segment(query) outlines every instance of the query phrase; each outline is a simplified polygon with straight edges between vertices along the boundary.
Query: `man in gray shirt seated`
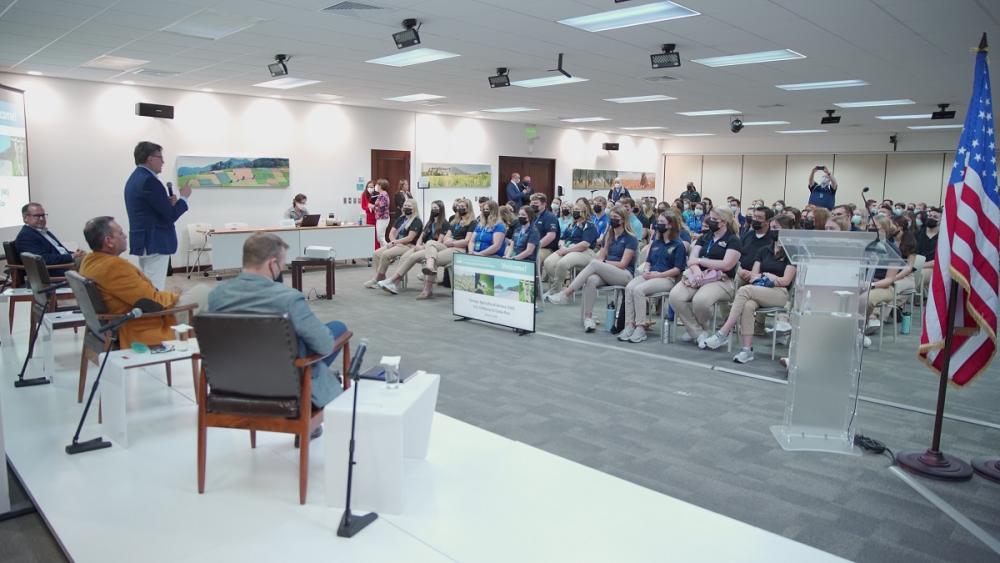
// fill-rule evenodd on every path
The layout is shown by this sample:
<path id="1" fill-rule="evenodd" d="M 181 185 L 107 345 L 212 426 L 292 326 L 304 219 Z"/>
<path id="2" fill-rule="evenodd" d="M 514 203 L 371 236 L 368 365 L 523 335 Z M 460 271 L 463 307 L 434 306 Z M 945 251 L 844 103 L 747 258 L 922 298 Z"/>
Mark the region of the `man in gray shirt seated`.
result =
<path id="1" fill-rule="evenodd" d="M 243 249 L 243 271 L 237 277 L 218 286 L 209 294 L 208 307 L 209 312 L 227 313 L 288 314 L 299 340 L 300 355 L 316 353 L 330 355 L 322 360 L 327 369 L 312 369 L 312 403 L 320 409 L 342 393 L 342 387 L 329 369 L 339 352 L 332 352 L 335 339 L 348 329 L 341 321 L 334 321 L 324 324 L 313 314 L 301 292 L 275 281 L 281 272 L 286 260 L 287 243 L 272 233 L 255 233 L 246 240 Z"/>

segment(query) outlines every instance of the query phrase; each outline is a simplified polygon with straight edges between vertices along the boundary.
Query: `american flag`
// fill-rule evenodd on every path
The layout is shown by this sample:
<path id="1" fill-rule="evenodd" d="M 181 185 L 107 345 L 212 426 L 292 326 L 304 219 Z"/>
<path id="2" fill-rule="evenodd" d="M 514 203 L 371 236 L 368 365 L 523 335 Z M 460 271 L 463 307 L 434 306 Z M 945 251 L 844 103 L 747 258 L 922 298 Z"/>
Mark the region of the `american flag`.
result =
<path id="1" fill-rule="evenodd" d="M 945 334 L 954 329 L 949 379 L 957 385 L 965 385 L 988 366 L 996 350 L 998 295 L 998 250 L 1000 242 L 1000 199 L 998 195 L 996 149 L 985 33 L 976 60 L 973 89 L 964 126 L 946 193 L 928 301 L 923 322 L 923 330 L 918 355 L 935 373 L 941 374 Z M 957 283 L 959 287 L 954 327 L 948 327 L 947 308 L 951 285 Z"/>

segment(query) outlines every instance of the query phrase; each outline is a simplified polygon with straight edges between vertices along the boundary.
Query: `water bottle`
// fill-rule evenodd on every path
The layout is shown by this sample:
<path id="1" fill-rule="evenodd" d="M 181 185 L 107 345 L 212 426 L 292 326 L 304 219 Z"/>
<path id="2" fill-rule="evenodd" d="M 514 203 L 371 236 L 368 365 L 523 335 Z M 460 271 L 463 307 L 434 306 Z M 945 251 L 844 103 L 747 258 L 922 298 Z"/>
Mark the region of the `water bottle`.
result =
<path id="1" fill-rule="evenodd" d="M 363 212 L 359 214 L 358 226 L 359 225 L 364 225 L 365 223 L 365 215 Z"/>
<path id="2" fill-rule="evenodd" d="M 911 331 L 912 314 L 908 311 L 904 311 L 901 316 L 901 322 L 900 333 L 904 335 L 909 335 Z"/>
<path id="3" fill-rule="evenodd" d="M 615 321 L 616 312 L 615 307 L 613 303 L 609 303 L 607 307 L 605 325 L 606 323 L 606 331 L 611 332 L 613 328 Z"/>

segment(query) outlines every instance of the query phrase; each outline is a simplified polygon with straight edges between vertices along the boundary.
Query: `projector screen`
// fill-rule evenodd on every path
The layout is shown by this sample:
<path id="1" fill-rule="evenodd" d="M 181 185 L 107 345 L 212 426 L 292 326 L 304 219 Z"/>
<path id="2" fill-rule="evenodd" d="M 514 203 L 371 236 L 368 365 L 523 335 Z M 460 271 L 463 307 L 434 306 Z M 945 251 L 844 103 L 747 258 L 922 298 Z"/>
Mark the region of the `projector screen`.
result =
<path id="1" fill-rule="evenodd" d="M 24 96 L 23 91 L 0 85 L 0 229 L 7 231 L 11 227 L 18 227 L 22 225 L 21 207 L 30 201 L 29 188 L 27 147 L 27 136 L 24 111 Z"/>

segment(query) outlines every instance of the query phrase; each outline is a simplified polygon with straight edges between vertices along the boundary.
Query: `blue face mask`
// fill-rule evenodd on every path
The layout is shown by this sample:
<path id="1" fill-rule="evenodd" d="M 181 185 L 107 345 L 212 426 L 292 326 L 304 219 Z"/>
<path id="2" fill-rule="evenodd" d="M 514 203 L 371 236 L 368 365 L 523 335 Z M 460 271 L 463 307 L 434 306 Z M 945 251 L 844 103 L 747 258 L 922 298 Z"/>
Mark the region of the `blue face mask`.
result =
<path id="1" fill-rule="evenodd" d="M 859 215 L 853 215 L 852 218 L 851 222 L 855 225 L 860 225 L 863 218 Z"/>

